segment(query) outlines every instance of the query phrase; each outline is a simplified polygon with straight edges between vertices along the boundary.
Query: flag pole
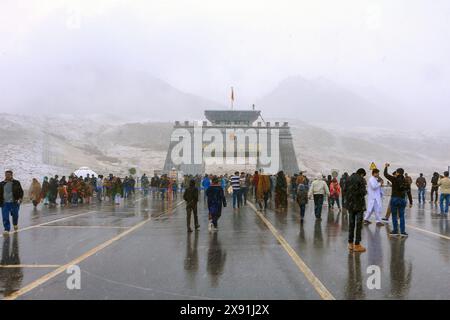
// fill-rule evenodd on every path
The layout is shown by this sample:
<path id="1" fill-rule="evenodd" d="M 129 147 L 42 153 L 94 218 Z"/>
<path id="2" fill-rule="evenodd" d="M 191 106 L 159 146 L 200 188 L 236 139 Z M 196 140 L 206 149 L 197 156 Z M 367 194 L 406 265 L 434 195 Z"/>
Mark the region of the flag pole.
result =
<path id="1" fill-rule="evenodd" d="M 234 98 L 234 91 L 232 86 L 231 88 L 231 110 L 233 110 Z"/>

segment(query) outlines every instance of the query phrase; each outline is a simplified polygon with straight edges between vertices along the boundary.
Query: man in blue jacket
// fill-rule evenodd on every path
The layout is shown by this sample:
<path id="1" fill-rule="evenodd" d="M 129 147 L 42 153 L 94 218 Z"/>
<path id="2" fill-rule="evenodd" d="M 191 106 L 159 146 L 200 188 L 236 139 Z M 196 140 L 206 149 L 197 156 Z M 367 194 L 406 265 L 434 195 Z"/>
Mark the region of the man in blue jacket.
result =
<path id="1" fill-rule="evenodd" d="M 19 181 L 13 179 L 13 172 L 9 170 L 5 172 L 5 180 L 0 183 L 0 206 L 2 209 L 2 214 L 4 230 L 4 234 L 5 236 L 9 235 L 10 229 L 11 228 L 9 215 L 12 215 L 14 230 L 17 231 L 18 229 L 18 223 L 20 203 L 21 203 L 23 198 L 24 193 Z"/>

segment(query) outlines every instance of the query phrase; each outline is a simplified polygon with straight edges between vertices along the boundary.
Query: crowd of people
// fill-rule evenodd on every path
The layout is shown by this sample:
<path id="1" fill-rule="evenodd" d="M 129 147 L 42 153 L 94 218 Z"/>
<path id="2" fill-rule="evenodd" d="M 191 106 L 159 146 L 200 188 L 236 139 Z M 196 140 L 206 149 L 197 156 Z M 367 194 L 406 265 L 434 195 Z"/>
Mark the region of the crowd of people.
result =
<path id="1" fill-rule="evenodd" d="M 278 211 L 288 209 L 289 195 L 300 210 L 300 223 L 304 222 L 308 201 L 313 200 L 315 218 L 320 221 L 325 200 L 330 210 L 334 210 L 335 204 L 339 212 L 344 208 L 349 214 L 349 250 L 364 253 L 365 249 L 361 244 L 361 229 L 363 224 L 371 224 L 371 216 L 375 216 L 376 225 L 382 228 L 392 215 L 393 229 L 390 234 L 406 237 L 405 222 L 405 207 L 413 203 L 411 188 L 413 181 L 411 177 L 400 168 L 391 173 L 387 172 L 390 164 L 386 164 L 383 174 L 387 183 L 382 179 L 378 169 L 372 170 L 370 178 L 366 181 L 366 171 L 361 168 L 351 175 L 344 173 L 341 177 L 317 175 L 311 182 L 303 171 L 288 177 L 282 170 L 273 176 L 256 171 L 252 174 L 243 172 L 236 172 L 232 175 L 186 175 L 180 179 L 164 174 L 160 176 L 156 174 L 149 179 L 145 173 L 139 179 L 129 175 L 122 179 L 112 174 L 81 177 L 71 174 L 68 178 L 56 176 L 43 178 L 42 183 L 34 178 L 29 189 L 29 197 L 35 208 L 42 202 L 44 206 L 55 207 L 58 199 L 61 206 L 88 204 L 95 198 L 98 202 L 107 201 L 119 205 L 123 199 L 134 197 L 137 192 L 164 201 L 176 200 L 179 193 L 183 193 L 183 198 L 186 202 L 188 232 L 192 232 L 191 221 L 194 216 L 194 229 L 199 230 L 197 206 L 202 190 L 208 207 L 209 219 L 208 230 L 218 231 L 218 221 L 222 212 L 222 208 L 227 206 L 227 193 L 231 196 L 233 209 L 237 210 L 247 204 L 248 199 L 253 199 L 261 211 L 267 210 L 269 202 L 273 203 L 274 209 Z M 9 233 L 11 228 L 9 216 L 12 216 L 14 230 L 18 230 L 18 220 L 20 204 L 24 197 L 24 192 L 19 181 L 15 180 L 11 171 L 6 171 L 4 181 L 0 183 L 0 198 L 5 234 Z M 450 203 L 450 182 L 448 170 L 441 175 L 434 173 L 431 182 L 430 202 L 436 203 L 440 200 L 440 213 L 447 216 Z M 422 173 L 416 180 L 419 205 L 425 204 L 427 181 Z M 384 194 L 384 186 L 391 186 L 391 196 L 385 216 L 382 217 L 382 201 Z"/>
<path id="2" fill-rule="evenodd" d="M 313 198 L 315 218 L 320 221 L 324 203 L 327 200 L 329 210 L 334 210 L 335 204 L 340 213 L 343 208 L 348 213 L 349 223 L 348 250 L 355 252 L 365 252 L 366 248 L 361 245 L 361 232 L 363 223 L 367 225 L 373 223 L 369 220 L 374 214 L 377 227 L 383 227 L 392 215 L 393 230 L 389 233 L 393 237 L 407 237 L 405 226 L 405 211 L 407 204 L 413 205 L 412 190 L 412 179 L 401 167 L 389 174 L 390 164 L 386 163 L 383 174 L 387 183 L 381 178 L 379 169 L 372 169 L 370 179 L 366 180 L 366 170 L 361 168 L 351 175 L 344 173 L 338 182 L 338 177 L 318 175 L 311 183 L 303 172 L 289 177 L 282 170 L 275 175 L 266 175 L 256 171 L 253 175 L 243 172 L 236 172 L 230 178 L 226 175 L 205 175 L 200 182 L 199 177 L 186 177 L 189 181 L 189 189 L 185 191 L 184 198 L 187 203 L 187 230 L 192 233 L 190 216 L 194 215 L 195 230 L 199 229 L 197 213 L 197 204 L 200 192 L 203 188 L 209 211 L 209 231 L 218 231 L 217 223 L 222 211 L 227 204 L 225 195 L 227 191 L 232 197 L 233 209 L 238 209 L 248 201 L 250 191 L 260 210 L 267 210 L 268 201 L 274 197 L 274 205 L 276 210 L 285 210 L 288 205 L 288 198 L 289 192 L 300 209 L 300 222 L 303 223 L 308 202 Z M 439 188 L 441 189 L 440 200 L 440 214 L 448 215 L 450 200 L 450 185 L 449 172 L 445 171 L 442 176 L 435 172 L 431 181 L 431 203 L 437 203 L 438 199 Z M 427 181 L 422 173 L 416 180 L 418 192 L 419 206 L 425 203 Z M 383 202 L 385 186 L 391 186 L 391 193 L 386 215 L 382 218 Z"/>

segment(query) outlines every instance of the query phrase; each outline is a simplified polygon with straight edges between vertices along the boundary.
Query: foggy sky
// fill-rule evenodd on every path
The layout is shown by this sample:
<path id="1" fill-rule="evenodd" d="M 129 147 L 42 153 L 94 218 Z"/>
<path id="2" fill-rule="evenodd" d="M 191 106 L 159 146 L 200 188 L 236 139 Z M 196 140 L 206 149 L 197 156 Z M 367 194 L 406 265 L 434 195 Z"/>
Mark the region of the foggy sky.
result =
<path id="1" fill-rule="evenodd" d="M 13 112 L 15 99 L 40 86 L 30 87 L 23 83 L 57 83 L 60 79 L 42 77 L 49 70 L 63 71 L 67 68 L 98 66 L 105 68 L 117 67 L 147 72 L 186 92 L 195 94 L 228 105 L 230 86 L 235 88 L 236 106 L 246 107 L 272 90 L 282 79 L 298 75 L 310 79 L 325 77 L 357 93 L 376 92 L 398 102 L 398 108 L 405 112 L 405 117 L 413 117 L 429 126 L 448 127 L 450 111 L 450 2 L 445 0 L 421 1 L 368 1 L 364 0 L 342 1 L 266 1 L 256 0 L 198 1 L 106 0 L 64 1 L 0 0 L 0 111 Z"/>

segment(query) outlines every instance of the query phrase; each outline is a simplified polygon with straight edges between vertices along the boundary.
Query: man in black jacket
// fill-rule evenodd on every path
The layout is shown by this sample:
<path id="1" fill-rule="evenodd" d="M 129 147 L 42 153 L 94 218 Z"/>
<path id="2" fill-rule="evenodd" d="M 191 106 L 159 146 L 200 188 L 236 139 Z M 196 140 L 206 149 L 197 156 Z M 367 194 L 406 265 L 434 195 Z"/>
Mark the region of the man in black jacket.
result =
<path id="1" fill-rule="evenodd" d="M 439 174 L 436 172 L 435 171 L 431 180 L 432 187 L 431 188 L 431 196 L 430 203 L 433 203 L 433 199 L 434 199 L 434 203 L 437 203 L 439 194 L 438 195 L 439 187 L 438 183 L 440 176 L 439 178 Z M 435 195 L 435 198 L 432 196 Z"/>
<path id="2" fill-rule="evenodd" d="M 347 193 L 346 197 L 347 203 L 347 208 L 349 216 L 349 230 L 348 247 L 350 251 L 359 252 L 365 252 L 367 249 L 360 244 L 361 238 L 361 233 L 363 218 L 363 214 L 366 209 L 365 197 L 367 193 L 366 182 L 364 178 L 366 176 L 366 172 L 362 167 L 356 171 L 358 172 L 352 174 L 348 180 L 346 187 Z"/>
<path id="3" fill-rule="evenodd" d="M 18 229 L 18 224 L 19 212 L 20 204 L 22 200 L 24 192 L 19 181 L 13 179 L 13 172 L 9 170 L 5 172 L 5 180 L 0 183 L 0 206 L 2 209 L 2 213 L 4 229 L 4 235 L 9 235 L 10 229 L 10 220 L 9 215 L 12 215 L 14 230 L 17 231 Z"/>
<path id="4" fill-rule="evenodd" d="M 191 222 L 191 215 L 193 212 L 194 218 L 194 222 L 196 231 L 197 230 L 199 230 L 200 226 L 198 223 L 197 207 L 199 190 L 197 189 L 195 184 L 195 180 L 191 180 L 189 186 L 184 193 L 183 198 L 186 202 L 187 222 L 187 229 L 188 233 L 194 231 L 190 228 Z M 206 189 L 205 192 L 206 194 Z"/>
<path id="5" fill-rule="evenodd" d="M 391 235 L 398 235 L 398 216 L 400 220 L 400 228 L 401 236 L 406 237 L 409 235 L 405 232 L 405 217 L 404 219 L 405 209 L 407 204 L 406 197 L 409 190 L 408 182 L 406 180 L 404 176 L 404 170 L 400 168 L 396 170 L 397 175 L 393 176 L 388 174 L 388 168 L 390 165 L 386 162 L 384 171 L 384 175 L 392 184 L 392 189 L 391 206 L 393 227 L 393 231 L 390 232 Z"/>

